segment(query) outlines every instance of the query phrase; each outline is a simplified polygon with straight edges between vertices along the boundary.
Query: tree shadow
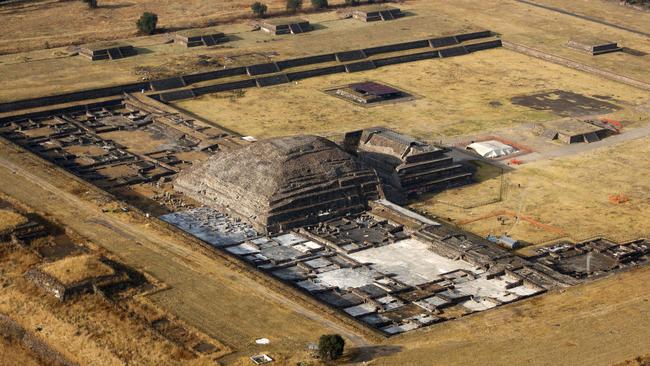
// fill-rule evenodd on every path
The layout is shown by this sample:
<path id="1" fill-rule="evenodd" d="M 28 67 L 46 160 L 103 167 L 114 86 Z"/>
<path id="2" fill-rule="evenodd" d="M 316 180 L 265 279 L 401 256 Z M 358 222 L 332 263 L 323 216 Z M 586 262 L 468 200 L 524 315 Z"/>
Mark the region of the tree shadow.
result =
<path id="1" fill-rule="evenodd" d="M 315 31 L 327 29 L 329 27 L 322 25 L 324 24 L 316 23 L 310 23 L 311 29 L 312 27 L 311 31 Z"/>
<path id="2" fill-rule="evenodd" d="M 355 363 L 368 362 L 376 358 L 381 357 L 389 356 L 397 353 L 402 350 L 402 346 L 384 345 L 378 345 L 374 346 L 368 346 L 352 348 L 351 347 L 350 351 L 342 360 L 346 362 Z"/>
<path id="3" fill-rule="evenodd" d="M 136 50 L 138 55 L 149 54 L 154 53 L 154 51 L 148 48 L 138 47 L 134 47 Z"/>

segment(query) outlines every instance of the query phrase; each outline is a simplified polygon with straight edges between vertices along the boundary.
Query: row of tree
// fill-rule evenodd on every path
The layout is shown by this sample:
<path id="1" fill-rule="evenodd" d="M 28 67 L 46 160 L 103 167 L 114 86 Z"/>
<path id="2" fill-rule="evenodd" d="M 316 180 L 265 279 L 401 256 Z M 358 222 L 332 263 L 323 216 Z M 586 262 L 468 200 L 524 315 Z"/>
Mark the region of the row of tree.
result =
<path id="1" fill-rule="evenodd" d="M 153 34 L 156 30 L 158 18 L 155 13 L 145 12 L 141 16 L 136 23 L 139 31 L 144 34 Z M 267 14 L 268 6 L 260 2 L 255 2 L 251 7 L 251 9 L 256 16 L 263 17 Z M 303 0 L 287 0 L 286 7 L 288 11 L 296 12 L 302 9 L 303 4 Z M 316 9 L 323 9 L 329 7 L 328 0 L 311 0 L 312 7 Z M 98 4 L 97 0 L 81 0 L 86 3 L 87 3 L 90 8 L 97 8 Z M 346 4 L 357 5 L 361 0 L 345 0 Z M 374 0 L 368 0 L 369 3 L 374 3 Z"/>
<path id="2" fill-rule="evenodd" d="M 262 17 L 266 16 L 268 9 L 267 5 L 263 3 L 259 2 L 255 2 L 251 7 L 252 12 L 258 17 Z M 286 10 L 292 12 L 296 12 L 301 10 L 303 6 L 303 0 L 286 0 Z M 328 0 L 310 0 L 313 9 L 324 9 L 329 7 Z M 362 0 L 345 0 L 346 5 L 356 6 L 360 4 Z M 369 3 L 382 2 L 385 0 L 367 0 L 364 2 Z"/>
<path id="3" fill-rule="evenodd" d="M 259 2 L 255 2 L 251 7 L 252 12 L 258 17 L 262 17 L 266 16 L 268 9 L 267 5 L 263 3 Z M 286 9 L 292 12 L 296 12 L 302 9 L 303 5 L 303 0 L 287 0 L 286 5 Z M 328 0 L 311 0 L 312 7 L 316 9 L 323 9 L 329 7 Z"/>

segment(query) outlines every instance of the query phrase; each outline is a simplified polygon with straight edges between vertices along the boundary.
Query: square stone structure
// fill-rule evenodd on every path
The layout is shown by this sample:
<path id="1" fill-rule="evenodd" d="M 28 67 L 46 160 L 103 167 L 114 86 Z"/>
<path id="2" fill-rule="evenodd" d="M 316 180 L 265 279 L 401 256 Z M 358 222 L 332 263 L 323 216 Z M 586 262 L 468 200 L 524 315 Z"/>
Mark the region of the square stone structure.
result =
<path id="1" fill-rule="evenodd" d="M 618 132 L 609 125 L 600 121 L 594 120 L 580 120 L 571 118 L 558 121 L 535 126 L 535 132 L 539 135 L 552 140 L 557 140 L 563 143 L 568 144 L 579 143 L 584 142 L 589 143 L 598 141 Z"/>
<path id="2" fill-rule="evenodd" d="M 400 98 L 409 95 L 397 89 L 386 85 L 371 81 L 365 82 L 351 84 L 346 87 L 337 90 L 336 93 L 340 96 L 362 104 L 368 104 Z"/>
<path id="3" fill-rule="evenodd" d="M 259 25 L 261 29 L 266 32 L 277 35 L 288 34 L 297 34 L 307 32 L 312 30 L 312 27 L 308 21 L 301 18 L 278 18 L 274 19 L 263 20 Z"/>
<path id="4" fill-rule="evenodd" d="M 177 32 L 173 35 L 174 42 L 182 45 L 186 47 L 207 46 L 212 46 L 221 43 L 227 42 L 230 39 L 223 33 L 218 31 L 214 28 L 202 28 L 200 29 L 190 29 Z"/>
<path id="5" fill-rule="evenodd" d="M 136 55 L 137 53 L 136 49 L 131 45 L 121 42 L 102 42 L 90 44 L 80 46 L 80 50 L 79 54 L 92 60 L 92 61 L 101 60 L 113 60 Z"/>
<path id="6" fill-rule="evenodd" d="M 597 55 L 612 52 L 620 51 L 622 48 L 615 42 L 608 41 L 597 38 L 589 37 L 577 37 L 571 39 L 567 42 L 567 46 L 574 49 L 584 52 L 590 53 L 592 55 Z"/>
<path id="7" fill-rule="evenodd" d="M 393 20 L 404 16 L 400 9 L 395 7 L 383 5 L 371 5 L 359 7 L 352 11 L 352 18 L 359 20 L 366 22 L 379 21 L 384 21 Z"/>

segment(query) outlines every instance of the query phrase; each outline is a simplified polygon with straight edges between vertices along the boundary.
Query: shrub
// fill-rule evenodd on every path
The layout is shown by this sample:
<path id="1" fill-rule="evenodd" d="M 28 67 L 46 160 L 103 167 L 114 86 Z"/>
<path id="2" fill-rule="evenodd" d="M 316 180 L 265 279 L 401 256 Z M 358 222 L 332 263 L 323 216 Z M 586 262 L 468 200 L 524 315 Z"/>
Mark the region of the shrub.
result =
<path id="1" fill-rule="evenodd" d="M 268 8 L 266 5 L 260 2 L 254 2 L 256 3 L 252 4 L 251 9 L 255 15 L 259 17 L 263 17 L 266 15 Z"/>
<path id="2" fill-rule="evenodd" d="M 142 33 L 151 35 L 155 32 L 158 18 L 156 14 L 148 12 L 144 12 L 137 22 L 136 24 L 140 32 Z"/>
<path id="3" fill-rule="evenodd" d="M 331 334 L 327 335 L 322 335 L 319 340 L 319 355 L 322 360 L 328 361 L 333 360 L 339 358 L 343 354 L 345 342 L 341 336 L 337 334 Z"/>
<path id="4" fill-rule="evenodd" d="M 286 4 L 286 8 L 287 10 L 292 12 L 296 12 L 302 8 L 302 0 L 287 0 Z"/>
<path id="5" fill-rule="evenodd" d="M 328 0 L 311 0 L 312 6 L 316 9 L 320 9 L 327 8 L 328 6 Z"/>

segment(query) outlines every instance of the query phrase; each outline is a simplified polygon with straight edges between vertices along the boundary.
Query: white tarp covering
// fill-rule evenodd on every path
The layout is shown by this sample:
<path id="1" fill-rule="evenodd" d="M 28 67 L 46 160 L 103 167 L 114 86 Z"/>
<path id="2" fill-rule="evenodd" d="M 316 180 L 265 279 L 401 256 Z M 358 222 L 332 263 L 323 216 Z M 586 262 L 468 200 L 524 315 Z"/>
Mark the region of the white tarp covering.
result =
<path id="1" fill-rule="evenodd" d="M 469 145 L 465 148 L 473 150 L 483 157 L 490 158 L 497 158 L 515 153 L 518 150 L 511 146 L 495 140 L 490 140 L 488 141 L 476 142 Z"/>

